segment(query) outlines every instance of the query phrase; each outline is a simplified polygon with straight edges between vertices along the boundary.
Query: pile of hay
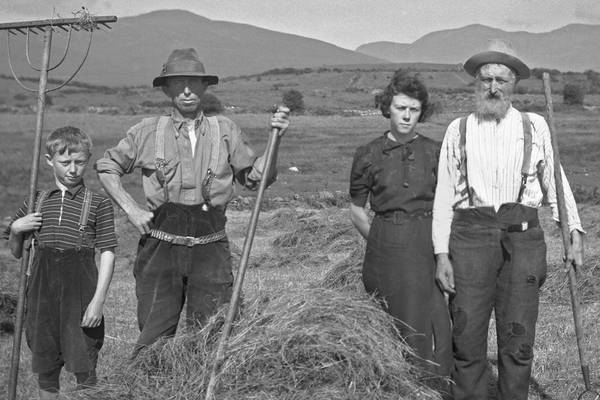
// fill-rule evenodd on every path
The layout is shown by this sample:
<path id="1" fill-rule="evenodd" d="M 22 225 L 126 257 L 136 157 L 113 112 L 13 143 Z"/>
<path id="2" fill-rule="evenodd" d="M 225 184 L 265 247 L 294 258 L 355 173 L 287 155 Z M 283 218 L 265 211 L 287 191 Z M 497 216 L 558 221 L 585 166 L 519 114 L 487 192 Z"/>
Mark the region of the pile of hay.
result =
<path id="1" fill-rule="evenodd" d="M 341 399 L 440 399 L 439 394 L 419 383 L 433 377 L 408 362 L 406 356 L 412 352 L 401 339 L 392 318 L 365 293 L 361 279 L 361 265 L 364 252 L 364 242 L 356 232 L 345 213 L 335 210 L 306 211 L 293 209 L 282 209 L 267 218 L 260 228 L 264 236 L 271 232 L 273 252 L 266 252 L 259 266 L 264 267 L 306 265 L 331 269 L 323 278 L 295 287 L 255 293 L 247 300 L 230 336 L 227 358 L 220 375 L 215 399 Z M 223 321 L 224 309 L 199 332 L 179 335 L 172 340 L 163 340 L 140 354 L 134 363 L 121 365 L 114 374 L 91 393 L 73 393 L 72 397 L 104 400 L 129 399 L 203 399 L 210 374 Z"/>
<path id="2" fill-rule="evenodd" d="M 319 266 L 329 266 L 334 258 L 344 258 L 356 249 L 364 250 L 364 242 L 355 229 L 350 221 L 348 214 L 337 209 L 323 210 L 319 212 L 309 211 L 298 211 L 294 209 L 282 209 L 265 221 L 263 225 L 272 230 L 284 232 L 274 237 L 272 242 L 273 254 L 265 254 L 253 261 L 253 265 L 267 267 L 293 266 L 301 264 Z"/>
<path id="3" fill-rule="evenodd" d="M 217 386 L 216 399 L 438 399 L 439 395 L 417 383 L 418 376 L 424 376 L 404 359 L 409 350 L 399 338 L 392 319 L 364 294 L 314 287 L 260 297 L 246 306 L 232 333 L 226 360 Z M 115 399 L 203 399 L 211 369 L 222 320 L 222 313 L 195 335 L 182 335 L 172 340 L 159 343 L 141 354 L 134 364 L 122 366 L 116 374 L 108 379 L 109 384 L 101 385 L 92 393 L 74 393 L 75 398 Z"/>
<path id="4" fill-rule="evenodd" d="M 362 280 L 362 267 L 364 256 L 364 249 L 361 247 L 356 247 L 344 258 L 335 263 L 329 271 L 325 275 L 319 284 L 320 286 L 331 289 L 340 289 L 353 291 L 357 293 L 364 292 L 364 286 Z"/>

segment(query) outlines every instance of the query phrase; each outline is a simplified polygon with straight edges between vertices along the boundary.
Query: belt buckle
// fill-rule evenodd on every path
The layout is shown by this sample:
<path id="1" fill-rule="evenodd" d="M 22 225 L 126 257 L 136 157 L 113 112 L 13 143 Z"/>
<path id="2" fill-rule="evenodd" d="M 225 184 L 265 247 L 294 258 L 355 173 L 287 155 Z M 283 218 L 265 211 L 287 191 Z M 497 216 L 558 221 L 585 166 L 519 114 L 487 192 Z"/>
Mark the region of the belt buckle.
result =
<path id="1" fill-rule="evenodd" d="M 524 221 L 522 222 L 521 223 L 521 232 L 527 231 L 529 227 L 528 222 L 529 221 Z"/>
<path id="2" fill-rule="evenodd" d="M 193 247 L 195 244 L 195 237 L 191 236 L 185 236 L 187 237 L 183 237 L 183 244 L 187 246 L 188 247 Z"/>

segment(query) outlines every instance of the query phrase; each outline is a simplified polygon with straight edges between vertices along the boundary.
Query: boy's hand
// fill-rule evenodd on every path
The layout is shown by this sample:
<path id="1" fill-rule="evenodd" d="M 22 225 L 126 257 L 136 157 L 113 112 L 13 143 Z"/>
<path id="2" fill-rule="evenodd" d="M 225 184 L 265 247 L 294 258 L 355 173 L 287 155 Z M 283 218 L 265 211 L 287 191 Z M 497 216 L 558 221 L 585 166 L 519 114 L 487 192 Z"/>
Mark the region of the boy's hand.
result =
<path id="1" fill-rule="evenodd" d="M 97 327 L 101 324 L 103 316 L 103 303 L 99 301 L 92 300 L 88 306 L 84 315 L 81 323 L 81 327 L 88 328 L 93 328 Z"/>
<path id="2" fill-rule="evenodd" d="M 42 213 L 32 213 L 25 216 L 14 221 L 11 226 L 11 230 L 13 234 L 20 235 L 24 233 L 34 231 L 40 228 L 42 223 Z"/>

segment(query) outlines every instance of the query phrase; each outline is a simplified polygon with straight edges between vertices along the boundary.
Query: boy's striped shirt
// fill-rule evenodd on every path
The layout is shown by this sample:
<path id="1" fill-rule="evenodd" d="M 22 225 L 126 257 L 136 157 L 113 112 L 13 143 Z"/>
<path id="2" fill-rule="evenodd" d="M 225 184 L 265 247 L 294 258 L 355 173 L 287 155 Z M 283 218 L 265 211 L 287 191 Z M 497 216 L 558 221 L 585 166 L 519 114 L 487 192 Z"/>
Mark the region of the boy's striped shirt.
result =
<path id="1" fill-rule="evenodd" d="M 84 185 L 63 192 L 57 188 L 49 192 L 41 207 L 42 217 L 42 225 L 38 233 L 40 241 L 46 246 L 64 250 L 78 246 L 80 234 L 79 229 L 79 222 L 85 194 Z M 94 246 L 101 250 L 112 249 L 117 246 L 117 241 L 114 226 L 114 216 L 112 203 L 109 198 L 91 191 L 92 195 L 86 230 L 86 236 L 93 239 Z M 13 221 L 26 215 L 28 206 L 27 200 L 18 210 Z"/>

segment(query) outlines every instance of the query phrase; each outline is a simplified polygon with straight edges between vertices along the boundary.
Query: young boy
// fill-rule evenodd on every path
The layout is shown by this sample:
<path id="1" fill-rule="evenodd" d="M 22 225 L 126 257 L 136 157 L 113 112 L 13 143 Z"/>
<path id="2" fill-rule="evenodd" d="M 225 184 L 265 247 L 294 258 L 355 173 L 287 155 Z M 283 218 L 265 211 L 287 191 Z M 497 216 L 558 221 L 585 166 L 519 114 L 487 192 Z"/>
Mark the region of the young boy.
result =
<path id="1" fill-rule="evenodd" d="M 103 306 L 110 283 L 114 267 L 114 249 L 116 245 L 112 203 L 108 198 L 89 191 L 83 183 L 83 176 L 91 154 L 92 140 L 78 128 L 67 126 L 52 132 L 46 142 L 46 162 L 53 170 L 56 185 L 51 190 L 38 193 L 33 213 L 26 215 L 27 202 L 19 209 L 10 227 L 9 245 L 13 255 L 20 258 L 24 240 L 29 234 L 33 235 L 34 244 L 32 256 L 33 264 L 27 295 L 25 327 L 27 342 L 32 352 L 32 369 L 38 376 L 40 399 L 57 399 L 59 390 L 59 377 L 62 367 L 75 374 L 79 389 L 95 385 L 97 357 L 104 338 Z M 94 247 L 101 251 L 99 270 L 95 266 Z"/>

